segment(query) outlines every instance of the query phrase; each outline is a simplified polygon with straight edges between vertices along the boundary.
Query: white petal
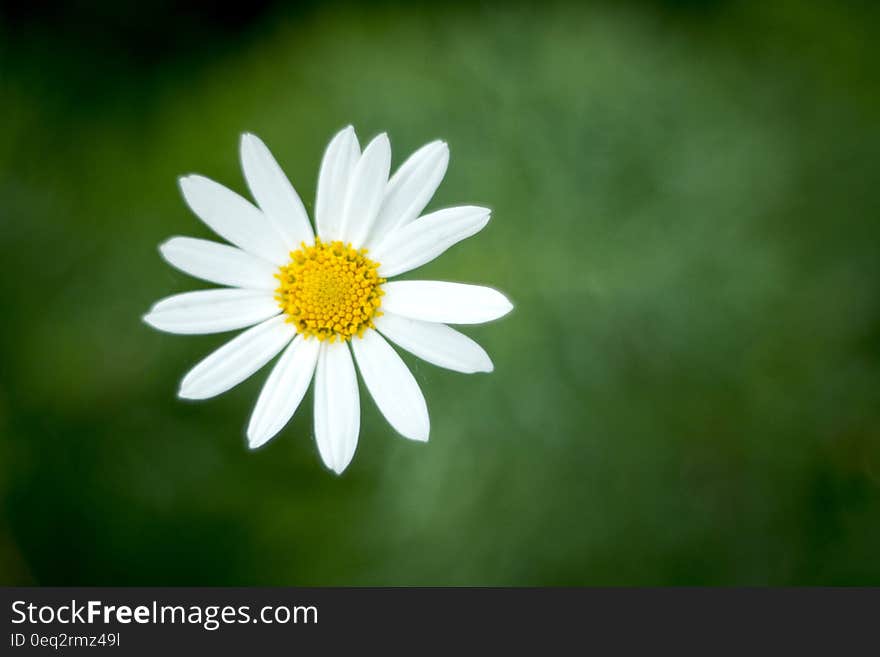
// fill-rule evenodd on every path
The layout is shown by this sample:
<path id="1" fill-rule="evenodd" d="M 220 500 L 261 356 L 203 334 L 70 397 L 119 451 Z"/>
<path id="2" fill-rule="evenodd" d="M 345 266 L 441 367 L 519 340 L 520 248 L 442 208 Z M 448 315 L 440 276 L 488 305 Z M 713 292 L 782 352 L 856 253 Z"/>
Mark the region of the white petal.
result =
<path id="1" fill-rule="evenodd" d="M 255 449 L 266 443 L 278 433 L 291 419 L 307 390 L 315 369 L 320 343 L 316 338 L 307 340 L 298 335 L 291 343 L 275 366 L 263 387 L 251 417 L 247 431 L 247 435 L 250 448 Z"/>
<path id="2" fill-rule="evenodd" d="M 393 230 L 370 254 L 371 259 L 381 263 L 379 274 L 387 278 L 412 270 L 432 260 L 456 243 L 479 232 L 488 222 L 490 217 L 490 209 L 474 206 L 462 206 L 440 210 L 423 216 L 398 229 Z"/>
<path id="3" fill-rule="evenodd" d="M 357 444 L 360 422 L 359 396 L 355 371 L 348 347 L 344 342 L 329 343 L 323 342 L 320 349 L 315 376 L 314 401 L 314 416 L 316 440 L 320 454 L 326 466 L 338 474 L 342 473 L 349 464 L 354 454 Z"/>
<path id="4" fill-rule="evenodd" d="M 339 234 L 342 241 L 349 242 L 357 248 L 363 246 L 378 213 L 388 181 L 391 157 L 390 144 L 387 135 L 382 133 L 370 142 L 359 159 L 351 174 L 343 209 L 343 219 Z"/>
<path id="5" fill-rule="evenodd" d="M 323 157 L 318 180 L 315 210 L 317 233 L 325 241 L 339 239 L 339 231 L 342 220 L 343 207 L 351 173 L 360 156 L 360 149 L 354 129 L 349 125 L 337 134 L 330 142 Z"/>
<path id="6" fill-rule="evenodd" d="M 311 245 L 314 241 L 314 235 L 307 213 L 299 196 L 267 147 L 257 136 L 246 132 L 241 138 L 240 150 L 243 170 L 249 189 L 260 207 L 284 241 L 288 250 L 297 250 L 303 241 Z"/>
<path id="7" fill-rule="evenodd" d="M 372 249 L 391 231 L 412 221 L 421 213 L 436 191 L 444 176 L 448 165 L 449 157 L 448 145 L 441 141 L 436 141 L 423 146 L 407 159 L 399 168 L 388 183 L 380 211 L 367 244 Z"/>
<path id="8" fill-rule="evenodd" d="M 204 290 L 184 293 L 171 296 L 158 301 L 143 318 L 146 323 L 162 331 L 180 334 L 206 334 L 233 330 L 251 326 L 279 314 L 281 310 L 271 291 L 261 290 L 231 289 Z"/>
<path id="9" fill-rule="evenodd" d="M 382 310 L 425 321 L 459 324 L 472 324 L 485 322 L 496 319 L 508 313 L 514 307 L 503 294 L 491 288 L 475 285 L 435 281 L 394 281 L 382 285 L 385 295 L 382 299 Z"/>
<path id="10" fill-rule="evenodd" d="M 233 244 L 252 254 L 279 265 L 287 262 L 288 250 L 280 236 L 263 213 L 248 201 L 229 189 L 205 177 L 195 174 L 179 178 L 179 182 L 184 198 L 194 213 L 216 233 Z"/>
<path id="11" fill-rule="evenodd" d="M 438 366 L 463 373 L 490 372 L 494 369 L 491 359 L 483 348 L 469 337 L 444 324 L 414 320 L 388 312 L 374 320 L 378 330 L 399 346 L 426 361 Z"/>
<path id="12" fill-rule="evenodd" d="M 374 330 L 367 330 L 362 338 L 353 339 L 351 343 L 358 366 L 365 383 L 379 409 L 394 429 L 407 438 L 423 442 L 428 440 L 430 425 L 425 399 L 416 381 L 410 371 L 400 357 L 382 336 Z"/>
<path id="13" fill-rule="evenodd" d="M 278 286 L 278 281 L 274 276 L 278 268 L 267 261 L 245 252 L 236 247 L 201 239 L 186 237 L 172 237 L 159 247 L 161 254 L 171 265 L 184 272 L 198 278 L 218 284 L 242 288 L 275 290 Z"/>
<path id="14" fill-rule="evenodd" d="M 180 397 L 190 399 L 205 399 L 223 393 L 243 381 L 262 367 L 283 349 L 296 333 L 293 324 L 286 322 L 286 315 L 279 315 L 245 331 L 212 353 L 196 365 L 183 379 L 178 393 Z"/>

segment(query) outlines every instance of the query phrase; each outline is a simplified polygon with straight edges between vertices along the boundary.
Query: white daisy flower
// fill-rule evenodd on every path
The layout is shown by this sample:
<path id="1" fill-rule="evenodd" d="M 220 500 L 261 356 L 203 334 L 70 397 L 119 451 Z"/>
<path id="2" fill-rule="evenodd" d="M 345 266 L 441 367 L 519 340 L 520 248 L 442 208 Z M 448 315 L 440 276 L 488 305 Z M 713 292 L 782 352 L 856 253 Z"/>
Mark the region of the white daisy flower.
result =
<path id="1" fill-rule="evenodd" d="M 314 428 L 318 449 L 325 465 L 338 474 L 344 471 L 355 453 L 360 425 L 360 404 L 354 361 L 381 413 L 398 433 L 412 440 L 427 442 L 430 424 L 425 399 L 409 369 L 387 340 L 435 365 L 464 373 L 491 372 L 494 365 L 480 345 L 446 324 L 473 324 L 495 320 L 513 309 L 506 296 L 489 287 L 438 281 L 389 281 L 434 259 L 449 247 L 481 230 L 489 221 L 490 209 L 473 206 L 459 206 L 420 215 L 442 180 L 448 164 L 448 146 L 442 141 L 431 142 L 414 153 L 389 180 L 391 154 L 388 136 L 381 133 L 361 152 L 353 127 L 346 127 L 330 141 L 323 158 L 318 181 L 314 231 L 302 201 L 264 143 L 251 133 L 241 136 L 241 158 L 244 175 L 257 207 L 228 188 L 197 174 L 180 178 L 181 193 L 196 216 L 231 245 L 187 237 L 173 237 L 159 247 L 168 263 L 191 276 L 228 287 L 173 295 L 157 302 L 143 319 L 158 330 L 181 334 L 205 334 L 248 328 L 202 360 L 183 377 L 178 396 L 188 399 L 205 399 L 223 393 L 249 377 L 283 351 L 261 391 L 246 431 L 250 448 L 258 448 L 275 436 L 291 419 L 314 377 Z"/>

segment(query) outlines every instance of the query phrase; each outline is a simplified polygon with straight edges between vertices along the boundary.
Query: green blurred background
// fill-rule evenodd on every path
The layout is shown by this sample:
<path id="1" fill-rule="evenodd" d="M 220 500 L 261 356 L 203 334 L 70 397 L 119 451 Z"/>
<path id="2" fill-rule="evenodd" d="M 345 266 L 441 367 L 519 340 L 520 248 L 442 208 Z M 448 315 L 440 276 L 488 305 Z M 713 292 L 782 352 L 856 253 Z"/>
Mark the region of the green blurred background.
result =
<path id="1" fill-rule="evenodd" d="M 230 14 L 210 4 L 4 3 L 0 34 L 0 583 L 56 585 L 283 585 L 880 584 L 880 93 L 876 81 L 880 12 L 874 2 L 629 2 L 282 4 L 252 2 Z M 495 210 L 487 230 L 410 276 L 482 282 L 508 292 L 517 310 L 501 322 L 466 330 L 492 353 L 495 374 L 463 376 L 406 357 L 428 398 L 433 433 L 427 446 L 399 439 L 366 400 L 358 453 L 341 479 L 320 465 L 312 431 L 311 395 L 287 429 L 262 451 L 247 451 L 243 429 L 268 368 L 220 399 L 188 404 L 174 398 L 181 374 L 229 336 L 176 337 L 149 330 L 139 317 L 159 297 L 204 286 L 163 263 L 156 246 L 171 234 L 210 235 L 179 198 L 176 176 L 197 171 L 244 192 L 237 156 L 238 134 L 252 130 L 267 141 L 311 210 L 320 156 L 330 135 L 352 122 L 363 140 L 388 130 L 397 163 L 422 143 L 443 137 L 453 153 L 449 173 L 431 207 L 478 202 Z"/>

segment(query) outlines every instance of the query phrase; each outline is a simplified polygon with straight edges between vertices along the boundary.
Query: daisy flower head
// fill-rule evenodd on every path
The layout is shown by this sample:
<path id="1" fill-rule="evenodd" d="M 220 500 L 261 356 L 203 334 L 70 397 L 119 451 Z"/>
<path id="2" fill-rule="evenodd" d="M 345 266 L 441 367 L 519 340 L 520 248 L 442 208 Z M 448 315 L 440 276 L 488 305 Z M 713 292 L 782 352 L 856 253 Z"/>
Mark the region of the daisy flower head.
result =
<path id="1" fill-rule="evenodd" d="M 157 301 L 143 319 L 155 329 L 178 334 L 204 334 L 246 329 L 197 364 L 182 379 L 178 396 L 191 400 L 214 397 L 239 384 L 281 354 L 264 384 L 246 430 L 250 448 L 261 447 L 289 422 L 314 379 L 314 431 L 319 452 L 325 465 L 338 474 L 348 466 L 356 449 L 360 425 L 360 403 L 355 365 L 381 413 L 398 433 L 415 441 L 428 441 L 430 423 L 424 396 L 409 369 L 388 341 L 435 365 L 464 373 L 491 372 L 494 366 L 482 347 L 447 324 L 475 324 L 497 319 L 513 309 L 506 296 L 491 288 L 469 284 L 417 280 L 395 281 L 391 279 L 431 261 L 454 244 L 478 232 L 489 222 L 490 210 L 475 206 L 459 206 L 422 214 L 445 174 L 450 154 L 443 141 L 430 142 L 411 155 L 389 179 L 391 151 L 387 134 L 378 135 L 361 151 L 354 129 L 349 126 L 333 137 L 324 154 L 318 178 L 314 230 L 301 199 L 264 143 L 251 133 L 241 137 L 241 162 L 246 183 L 257 205 L 204 176 L 191 175 L 180 178 L 182 194 L 193 212 L 228 244 L 187 237 L 172 237 L 159 247 L 164 260 L 187 274 L 225 287 L 177 294 Z"/>

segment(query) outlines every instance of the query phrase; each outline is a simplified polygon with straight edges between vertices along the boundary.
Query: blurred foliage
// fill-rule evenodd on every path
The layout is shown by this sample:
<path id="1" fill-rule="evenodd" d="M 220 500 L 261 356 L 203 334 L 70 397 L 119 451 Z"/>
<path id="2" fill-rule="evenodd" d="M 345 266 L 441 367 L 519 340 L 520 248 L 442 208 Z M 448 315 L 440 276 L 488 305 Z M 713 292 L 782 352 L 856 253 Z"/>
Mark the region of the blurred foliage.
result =
<path id="1" fill-rule="evenodd" d="M 212 18 L 205 5 L 158 4 L 125 13 L 43 6 L 5 13 L 0 35 L 0 296 L 0 584 L 192 584 L 265 585 L 880 584 L 880 95 L 875 76 L 877 5 L 865 2 L 665 2 L 256 5 L 240 15 Z M 175 337 L 148 330 L 139 317 L 157 298 L 202 285 L 163 264 L 155 247 L 170 234 L 209 235 L 179 199 L 175 177 L 195 170 L 244 191 L 237 160 L 237 134 L 249 129 L 266 139 L 311 210 L 319 159 L 328 137 L 350 122 L 364 139 L 387 129 L 398 163 L 418 145 L 440 136 L 451 144 L 451 170 L 431 207 L 480 202 L 495 210 L 489 228 L 412 276 L 483 282 L 508 292 L 518 308 L 504 321 L 467 330 L 493 354 L 495 374 L 463 376 L 406 357 L 426 394 L 432 419 L 431 442 L 419 446 L 395 436 L 366 397 L 359 452 L 341 479 L 323 470 L 313 441 L 310 397 L 286 430 L 263 450 L 248 452 L 242 431 L 267 369 L 219 399 L 193 404 L 174 399 L 180 375 L 228 336 Z"/>

